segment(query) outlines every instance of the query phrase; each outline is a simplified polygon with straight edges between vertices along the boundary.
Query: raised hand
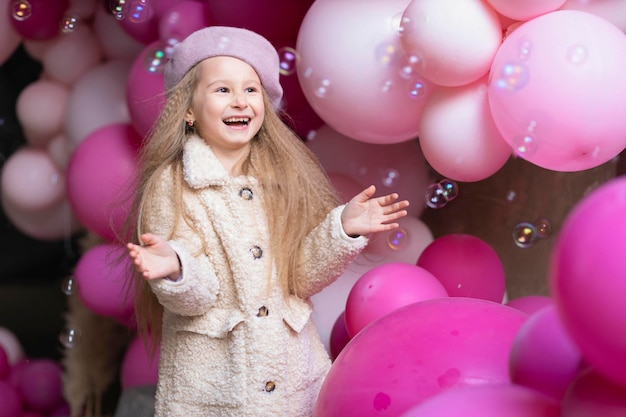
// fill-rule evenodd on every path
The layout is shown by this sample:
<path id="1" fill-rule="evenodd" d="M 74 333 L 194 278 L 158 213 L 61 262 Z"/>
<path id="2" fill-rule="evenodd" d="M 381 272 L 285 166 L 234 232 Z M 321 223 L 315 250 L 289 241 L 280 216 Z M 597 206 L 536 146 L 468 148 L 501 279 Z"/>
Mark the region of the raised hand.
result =
<path id="1" fill-rule="evenodd" d="M 351 199 L 343 210 L 341 217 L 343 228 L 346 233 L 351 236 L 362 235 L 366 235 L 377 232 L 392 230 L 400 226 L 395 221 L 407 215 L 405 208 L 410 204 L 407 200 L 397 201 L 399 197 L 397 193 L 394 193 L 379 197 L 373 197 L 376 191 L 375 185 L 371 185 Z"/>
<path id="2" fill-rule="evenodd" d="M 155 235 L 147 233 L 140 236 L 143 245 L 138 245 L 131 243 L 127 244 L 128 253 L 132 260 L 136 270 L 147 280 L 167 277 L 174 279 L 178 278 L 181 272 L 178 257 L 176 253 L 165 240 Z"/>

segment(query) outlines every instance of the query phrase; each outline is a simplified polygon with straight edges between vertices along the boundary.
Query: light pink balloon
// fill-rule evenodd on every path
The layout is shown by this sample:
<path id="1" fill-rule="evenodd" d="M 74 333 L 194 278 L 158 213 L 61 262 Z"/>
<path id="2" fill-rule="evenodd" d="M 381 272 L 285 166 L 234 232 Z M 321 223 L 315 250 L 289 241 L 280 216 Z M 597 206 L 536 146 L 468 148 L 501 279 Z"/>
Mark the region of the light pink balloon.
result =
<path id="1" fill-rule="evenodd" d="M 47 147 L 47 151 L 50 158 L 57 167 L 61 172 L 65 172 L 70 159 L 72 153 L 73 147 L 62 133 L 53 137 L 49 142 Z"/>
<path id="2" fill-rule="evenodd" d="M 578 10 L 594 14 L 610 22 L 615 25 L 621 30 L 626 32 L 626 2 L 619 0 L 566 0 L 560 10 Z"/>
<path id="3" fill-rule="evenodd" d="M 94 16 L 96 12 L 96 9 L 100 8 L 105 9 L 102 5 L 102 3 L 97 0 L 69 0 L 69 4 L 68 9 L 66 15 L 71 15 L 75 16 L 80 19 L 80 22 L 91 22 L 91 20 Z"/>
<path id="4" fill-rule="evenodd" d="M 0 345 L 4 350 L 8 357 L 9 362 L 12 366 L 16 364 L 25 358 L 25 353 L 21 342 L 12 330 L 9 330 L 8 328 L 0 326 Z"/>
<path id="5" fill-rule="evenodd" d="M 38 62 L 43 61 L 43 57 L 47 49 L 56 42 L 56 38 L 48 40 L 43 40 L 39 41 L 37 40 L 23 39 L 22 45 L 29 56 L 34 60 Z"/>
<path id="6" fill-rule="evenodd" d="M 429 271 L 441 281 L 451 297 L 468 297 L 485 299 L 495 302 L 502 302 L 505 290 L 505 275 L 503 266 L 498 254 L 491 245 L 476 236 L 460 233 L 451 233 L 437 238 L 428 246 L 424 250 L 417 261 L 417 265 Z"/>
<path id="7" fill-rule="evenodd" d="M 588 369 L 581 372 L 570 386 L 562 401 L 561 413 L 561 417 L 623 417 L 626 413 L 626 387 L 615 383 L 593 369 Z"/>
<path id="8" fill-rule="evenodd" d="M 330 127 L 346 136 L 364 142 L 379 144 L 392 144 L 411 140 L 418 136 L 421 110 L 432 86 L 412 69 L 401 48 L 399 30 L 400 17 L 409 0 L 368 1 L 342 0 L 338 1 L 316 1 L 310 7 L 301 25 L 296 45 L 300 58 L 297 62 L 297 72 L 303 92 L 314 110 Z"/>
<path id="9" fill-rule="evenodd" d="M 585 360 L 598 371 L 626 388 L 626 344 L 624 296 L 626 292 L 626 267 L 623 241 L 626 231 L 626 176 L 622 176 L 604 183 L 584 197 L 571 211 L 565 219 L 551 253 L 549 273 L 549 282 L 551 293 L 567 329 L 579 347 Z"/>
<path id="10" fill-rule="evenodd" d="M 12 4 L 14 0 L 0 0 L 0 26 L 0 66 L 15 52 L 23 38 L 21 34 L 17 32 L 10 22 L 11 17 L 8 12 L 10 3 Z"/>
<path id="11" fill-rule="evenodd" d="M 122 388 L 126 389 L 148 385 L 156 385 L 158 378 L 158 363 L 159 357 L 158 353 L 153 357 L 150 356 L 143 341 L 140 336 L 136 336 L 129 344 L 124 354 L 122 361 L 120 375 Z"/>
<path id="12" fill-rule="evenodd" d="M 81 77 L 71 90 L 65 110 L 64 121 L 65 132 L 68 139 L 75 147 L 87 136 L 99 129 L 112 124 L 128 123 L 131 119 L 126 101 L 126 86 L 129 72 L 132 62 L 125 60 L 109 60 L 93 68 Z"/>
<path id="13" fill-rule="evenodd" d="M 4 165 L 2 172 L 1 185 L 2 198 L 16 208 L 31 211 L 46 210 L 59 204 L 65 197 L 65 176 L 54 163 L 46 150 L 25 146 L 12 153 Z"/>
<path id="14" fill-rule="evenodd" d="M 487 0 L 487 3 L 499 13 L 512 19 L 519 21 L 525 21 L 556 10 L 560 8 L 564 4 L 566 0 Z"/>
<path id="15" fill-rule="evenodd" d="M 132 125 L 141 137 L 145 137 L 152 127 L 165 103 L 163 72 L 163 67 L 165 63 L 165 58 L 159 58 L 158 54 L 163 52 L 163 49 L 159 46 L 159 42 L 155 41 L 145 47 L 144 49 L 134 60 L 128 76 L 126 90 L 126 99 Z"/>
<path id="16" fill-rule="evenodd" d="M 383 261 L 387 262 L 401 262 L 415 265 L 424 249 L 433 242 L 433 235 L 428 225 L 418 218 L 414 216 L 408 216 L 398 219 L 399 227 L 391 231 L 377 233 L 370 236 L 368 245 L 363 252 L 366 256 Z"/>
<path id="17" fill-rule="evenodd" d="M 494 120 L 501 134 L 519 156 L 538 166 L 555 171 L 579 171 L 595 167 L 608 161 L 620 153 L 626 144 L 626 119 L 620 109 L 626 107 L 626 78 L 622 75 L 626 64 L 626 35 L 608 21 L 589 13 L 570 10 L 560 10 L 540 16 L 524 23 L 510 33 L 503 43 L 493 61 L 489 86 L 489 103 Z"/>
<path id="18" fill-rule="evenodd" d="M 368 143 L 350 138 L 338 132 L 329 126 L 325 125 L 317 130 L 311 139 L 307 141 L 307 145 L 319 159 L 326 171 L 344 175 L 359 183 L 362 190 L 372 184 L 377 187 L 377 194 L 383 195 L 392 192 L 397 192 L 402 199 L 406 199 L 411 203 L 407 209 L 408 213 L 418 217 L 424 209 L 424 193 L 430 182 L 428 175 L 429 171 L 419 147 L 416 141 L 408 141 L 392 144 L 380 144 Z"/>
<path id="19" fill-rule="evenodd" d="M 439 298 L 448 297 L 448 293 L 440 281 L 428 271 L 420 267 L 404 263 L 388 263 L 373 268 L 363 275 L 353 286 L 346 301 L 345 316 L 346 326 L 348 334 L 353 337 L 371 323 L 404 306 L 422 301 Z"/>
<path id="20" fill-rule="evenodd" d="M 113 241 L 119 237 L 129 212 L 131 201 L 133 181 L 137 160 L 137 151 L 140 139 L 130 124 L 112 124 L 97 130 L 80 143 L 73 153 L 66 172 L 67 195 L 76 216 L 86 228 L 108 241 Z"/>
<path id="21" fill-rule="evenodd" d="M 500 385 L 470 386 L 449 389 L 427 399 L 401 415 L 401 417 L 520 417 L 561 417 L 559 403 L 555 400 L 536 391 L 525 387 L 507 384 Z"/>
<path id="22" fill-rule="evenodd" d="M 56 39 L 46 50 L 43 55 L 43 68 L 47 76 L 52 79 L 67 86 L 72 86 L 86 73 L 101 62 L 103 55 L 101 48 L 90 26 L 86 25 L 81 25 L 74 32 L 66 33 Z"/>
<path id="23" fill-rule="evenodd" d="M 402 31 L 401 42 L 404 52 L 413 57 L 419 72 L 427 79 L 438 85 L 451 87 L 468 84 L 481 78 L 488 73 L 493 59 L 502 41 L 502 30 L 497 13 L 482 0 L 412 0 L 402 15 Z"/>
<path id="24" fill-rule="evenodd" d="M 142 51 L 145 45 L 132 37 L 124 30 L 111 12 L 106 7 L 97 7 L 95 13 L 92 27 L 102 49 L 105 58 L 109 60 L 120 59 L 125 59 L 132 60 Z"/>
<path id="25" fill-rule="evenodd" d="M 134 312 L 133 297 L 132 291 L 126 292 L 127 288 L 125 285 L 131 266 L 129 258 L 125 256 L 125 248 L 119 245 L 108 243 L 102 243 L 87 250 L 80 258 L 77 263 L 73 274 L 77 284 L 79 298 L 87 308 L 98 315 L 112 318 L 122 323 L 128 322 Z"/>
<path id="26" fill-rule="evenodd" d="M 487 76 L 469 84 L 457 87 L 437 87 L 427 101 L 422 113 L 419 142 L 426 159 L 433 168 L 444 177 L 457 181 L 470 182 L 486 179 L 500 170 L 508 160 L 512 153 L 512 149 L 499 132 L 491 115 L 487 94 Z"/>
<path id="27" fill-rule="evenodd" d="M 352 198 L 363 190 L 363 188 L 358 182 L 346 175 L 333 172 L 329 172 L 328 176 L 332 184 L 336 189 L 340 199 L 341 203 L 345 203 L 349 202 Z"/>
<path id="28" fill-rule="evenodd" d="M 559 313 L 554 305 L 550 305 L 531 315 L 518 331 L 511 349 L 510 362 L 510 369 L 512 382 L 535 390 L 561 401 L 565 393 L 580 371 L 582 362 L 582 356 L 578 347 L 572 339 L 562 323 Z"/>
<path id="29" fill-rule="evenodd" d="M 46 146 L 51 139 L 62 131 L 63 127 L 63 118 L 66 106 L 69 96 L 69 89 L 64 85 L 54 80 L 40 79 L 29 84 L 20 92 L 16 104 L 16 114 L 24 131 L 24 135 L 29 144 L 35 146 Z"/>

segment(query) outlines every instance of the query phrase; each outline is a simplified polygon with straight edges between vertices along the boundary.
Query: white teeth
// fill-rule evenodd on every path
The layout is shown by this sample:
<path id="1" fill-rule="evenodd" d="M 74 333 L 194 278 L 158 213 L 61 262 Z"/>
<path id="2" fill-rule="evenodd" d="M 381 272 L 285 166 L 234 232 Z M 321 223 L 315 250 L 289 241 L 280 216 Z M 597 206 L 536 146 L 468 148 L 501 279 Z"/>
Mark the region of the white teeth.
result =
<path id="1" fill-rule="evenodd" d="M 229 118 L 224 120 L 225 123 L 248 123 L 250 120 L 250 118 Z"/>

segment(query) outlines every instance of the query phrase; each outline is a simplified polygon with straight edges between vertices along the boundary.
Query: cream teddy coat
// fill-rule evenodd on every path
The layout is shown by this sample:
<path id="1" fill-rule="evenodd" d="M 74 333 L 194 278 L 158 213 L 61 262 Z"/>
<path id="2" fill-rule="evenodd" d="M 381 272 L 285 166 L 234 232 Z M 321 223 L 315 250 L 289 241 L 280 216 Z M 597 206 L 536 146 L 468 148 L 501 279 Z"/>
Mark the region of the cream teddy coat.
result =
<path id="1" fill-rule="evenodd" d="M 305 246 L 306 276 L 300 277 L 306 288 L 302 299 L 292 296 L 285 300 L 280 290 L 268 246 L 268 230 L 256 178 L 243 176 L 231 178 L 206 143 L 198 137 L 191 137 L 185 145 L 183 154 L 184 204 L 200 234 L 195 233 L 184 221 L 179 222 L 178 230 L 170 242 L 182 261 L 182 279 L 176 282 L 165 279 L 151 280 L 153 291 L 164 308 L 163 324 L 156 403 L 156 417 L 204 417 L 311 416 L 323 380 L 330 366 L 330 360 L 311 320 L 312 309 L 308 298 L 333 282 L 367 244 L 366 237 L 350 238 L 342 229 L 340 218 L 342 206 L 335 208 L 307 237 Z M 149 228 L 152 233 L 167 237 L 174 226 L 171 171 L 167 170 L 163 175 L 159 199 L 150 212 Z M 268 273 L 272 284 L 268 286 Z M 203 242 L 208 250 L 203 252 Z"/>

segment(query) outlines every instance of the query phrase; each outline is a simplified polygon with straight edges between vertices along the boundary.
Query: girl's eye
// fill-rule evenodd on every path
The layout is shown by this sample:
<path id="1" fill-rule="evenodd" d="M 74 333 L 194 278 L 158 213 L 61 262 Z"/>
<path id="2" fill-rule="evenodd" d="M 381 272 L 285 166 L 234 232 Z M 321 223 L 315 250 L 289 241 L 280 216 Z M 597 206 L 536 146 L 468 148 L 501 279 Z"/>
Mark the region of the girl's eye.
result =
<path id="1" fill-rule="evenodd" d="M 223 93 L 227 93 L 228 91 L 229 90 L 225 87 L 220 87 L 215 91 Z"/>
<path id="2" fill-rule="evenodd" d="M 257 91 L 256 88 L 252 87 L 249 87 L 245 90 L 248 92 L 255 92 Z"/>

